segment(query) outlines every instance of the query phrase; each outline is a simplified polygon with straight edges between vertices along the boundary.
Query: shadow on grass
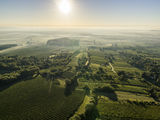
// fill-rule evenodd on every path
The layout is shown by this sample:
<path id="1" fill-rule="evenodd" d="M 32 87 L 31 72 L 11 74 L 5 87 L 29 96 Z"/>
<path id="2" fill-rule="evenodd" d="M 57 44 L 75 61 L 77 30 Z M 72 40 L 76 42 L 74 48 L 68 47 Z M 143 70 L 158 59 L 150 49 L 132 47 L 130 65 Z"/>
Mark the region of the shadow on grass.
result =
<path id="1" fill-rule="evenodd" d="M 105 87 L 101 88 L 95 88 L 93 92 L 98 95 L 102 96 L 106 96 L 107 97 L 111 100 L 113 101 L 117 101 L 118 100 L 117 95 L 113 89 L 109 87 Z"/>
<path id="2" fill-rule="evenodd" d="M 71 95 L 72 93 L 76 88 L 78 86 L 77 77 L 74 77 L 74 78 L 70 80 L 66 80 L 65 82 L 65 86 L 64 95 L 67 96 Z"/>
<path id="3" fill-rule="evenodd" d="M 26 81 L 30 80 L 35 79 L 38 75 L 34 77 L 30 77 L 25 79 L 19 79 L 21 78 L 10 81 L 7 82 L 5 81 L 6 82 L 0 81 L 0 92 L 1 92 L 6 89 L 17 83 L 21 82 L 22 81 Z"/>

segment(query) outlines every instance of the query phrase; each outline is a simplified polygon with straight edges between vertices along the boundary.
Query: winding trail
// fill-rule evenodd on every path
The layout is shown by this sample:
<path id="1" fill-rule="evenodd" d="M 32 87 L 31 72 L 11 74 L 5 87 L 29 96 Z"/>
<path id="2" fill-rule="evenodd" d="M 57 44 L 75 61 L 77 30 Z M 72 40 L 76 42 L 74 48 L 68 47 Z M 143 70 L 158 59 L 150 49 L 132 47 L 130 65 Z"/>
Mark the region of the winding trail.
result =
<path id="1" fill-rule="evenodd" d="M 109 64 L 110 66 L 112 71 L 115 73 L 117 72 L 115 71 L 114 68 L 110 62 Z"/>

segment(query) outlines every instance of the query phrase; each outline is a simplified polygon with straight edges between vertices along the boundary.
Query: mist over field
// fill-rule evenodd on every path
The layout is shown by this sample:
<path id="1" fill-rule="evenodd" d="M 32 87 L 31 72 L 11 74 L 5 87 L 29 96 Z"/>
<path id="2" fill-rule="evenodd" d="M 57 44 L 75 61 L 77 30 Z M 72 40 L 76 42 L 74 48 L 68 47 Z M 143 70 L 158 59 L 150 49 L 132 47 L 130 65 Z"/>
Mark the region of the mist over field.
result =
<path id="1" fill-rule="evenodd" d="M 116 28 L 112 27 L 100 28 L 54 28 L 31 28 L 33 27 L 24 28 L 18 27 L 20 28 L 10 28 L 0 29 L 0 43 L 1 45 L 6 44 L 16 44 L 19 46 L 23 47 L 27 47 L 33 45 L 45 44 L 49 39 L 53 39 L 67 37 L 72 38 L 76 40 L 86 41 L 90 40 L 92 41 L 94 40 L 104 45 L 106 44 L 121 43 L 122 45 L 127 42 L 130 45 L 134 44 L 135 45 L 149 45 L 150 43 L 154 43 L 159 42 L 160 36 L 160 30 L 155 28 L 146 28 L 148 29 L 142 28 L 136 28 L 122 27 Z"/>

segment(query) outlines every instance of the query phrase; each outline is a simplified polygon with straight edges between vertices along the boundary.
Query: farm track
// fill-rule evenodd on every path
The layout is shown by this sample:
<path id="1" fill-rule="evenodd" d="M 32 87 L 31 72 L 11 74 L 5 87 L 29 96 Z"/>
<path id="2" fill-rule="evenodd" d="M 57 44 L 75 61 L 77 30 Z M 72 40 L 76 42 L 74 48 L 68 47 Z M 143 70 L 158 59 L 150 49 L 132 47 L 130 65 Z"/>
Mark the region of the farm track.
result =
<path id="1" fill-rule="evenodd" d="M 115 73 L 117 72 L 115 71 L 114 68 L 110 62 L 109 64 L 110 66 L 112 71 Z"/>

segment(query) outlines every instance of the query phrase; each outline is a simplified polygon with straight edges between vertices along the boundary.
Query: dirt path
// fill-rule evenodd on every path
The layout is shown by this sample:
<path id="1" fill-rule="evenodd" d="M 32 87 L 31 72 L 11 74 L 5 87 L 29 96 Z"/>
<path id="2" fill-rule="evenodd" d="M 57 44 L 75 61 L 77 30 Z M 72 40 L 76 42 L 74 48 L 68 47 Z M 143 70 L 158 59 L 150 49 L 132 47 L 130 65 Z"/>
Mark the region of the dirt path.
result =
<path id="1" fill-rule="evenodd" d="M 89 62 L 89 60 L 87 60 L 85 64 L 85 66 L 88 66 Z"/>
<path id="2" fill-rule="evenodd" d="M 115 71 L 114 68 L 110 62 L 109 64 L 110 66 L 112 71 L 115 73 L 117 72 Z"/>

